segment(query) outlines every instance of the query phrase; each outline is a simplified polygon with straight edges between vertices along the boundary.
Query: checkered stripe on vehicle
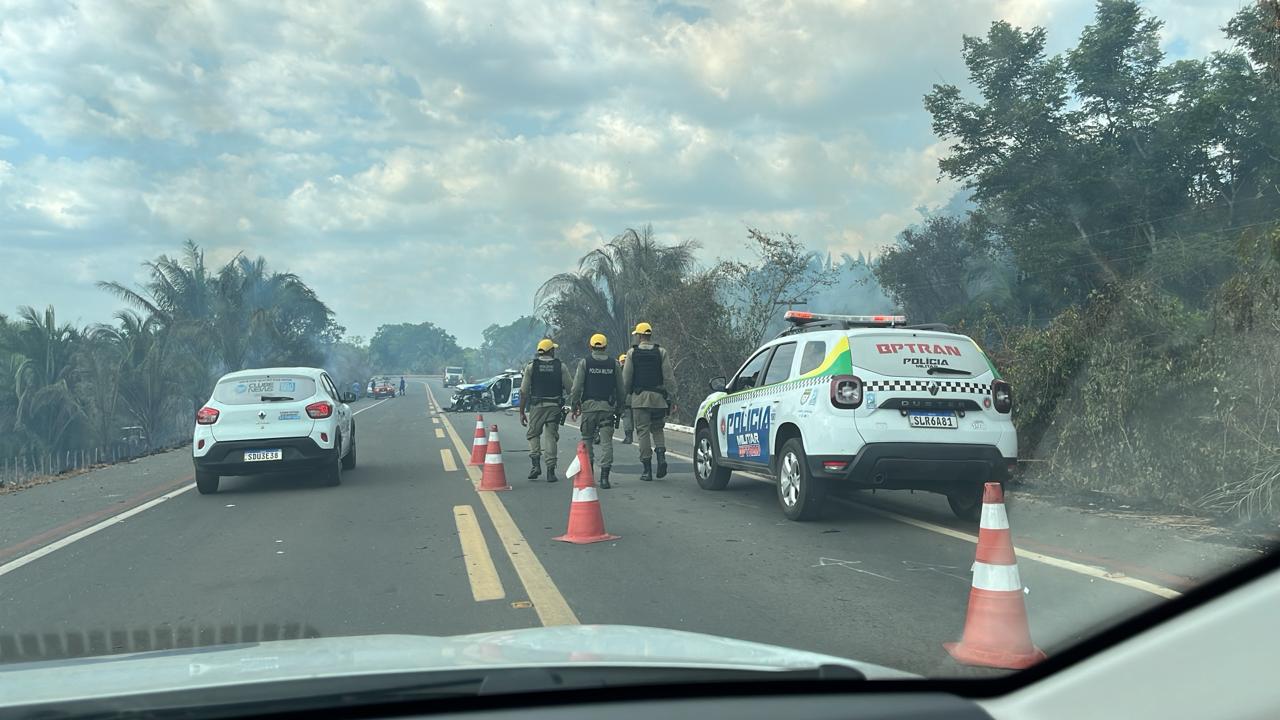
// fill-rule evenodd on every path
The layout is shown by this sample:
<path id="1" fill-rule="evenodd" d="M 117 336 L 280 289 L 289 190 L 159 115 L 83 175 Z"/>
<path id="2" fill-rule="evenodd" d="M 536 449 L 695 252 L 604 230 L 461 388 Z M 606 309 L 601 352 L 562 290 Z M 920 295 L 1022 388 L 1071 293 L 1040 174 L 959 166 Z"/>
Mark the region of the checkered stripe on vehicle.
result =
<path id="1" fill-rule="evenodd" d="M 750 400 L 760 397 L 766 397 L 791 392 L 797 389 L 829 384 L 831 376 L 825 375 L 808 378 L 803 378 L 750 390 L 727 396 L 716 401 L 712 406 Z"/>
<path id="2" fill-rule="evenodd" d="M 990 388 L 989 384 L 960 381 L 922 380 L 887 380 L 881 381 L 873 380 L 866 383 L 866 390 L 870 392 L 929 392 L 931 387 L 936 384 L 940 392 L 983 395 L 989 394 Z"/>

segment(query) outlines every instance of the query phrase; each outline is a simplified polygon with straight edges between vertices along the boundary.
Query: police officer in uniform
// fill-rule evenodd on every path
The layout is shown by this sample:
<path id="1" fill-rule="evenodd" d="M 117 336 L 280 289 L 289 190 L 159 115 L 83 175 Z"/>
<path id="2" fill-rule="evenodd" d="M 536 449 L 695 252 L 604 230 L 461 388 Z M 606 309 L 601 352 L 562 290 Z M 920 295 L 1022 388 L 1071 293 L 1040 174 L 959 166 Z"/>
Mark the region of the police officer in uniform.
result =
<path id="1" fill-rule="evenodd" d="M 593 443 L 598 441 L 602 445 L 599 457 L 599 485 L 603 490 L 611 487 L 609 478 L 613 461 L 613 434 L 616 416 L 622 403 L 622 371 L 617 361 L 608 354 L 606 336 L 597 332 L 590 339 L 591 354 L 578 366 L 573 383 L 570 402 L 574 418 L 582 417 L 580 425 L 581 437 L 587 444 L 589 456 L 594 464 L 596 455 Z"/>
<path id="2" fill-rule="evenodd" d="M 527 479 L 536 480 L 541 474 L 540 461 L 542 454 L 542 439 L 547 439 L 546 458 L 547 482 L 556 482 L 557 447 L 563 407 L 566 393 L 572 386 L 572 380 L 567 367 L 553 354 L 557 345 L 548 338 L 538 342 L 536 357 L 524 369 L 520 393 L 520 422 L 528 428 L 526 434 L 532 467 Z"/>
<path id="3" fill-rule="evenodd" d="M 623 399 L 623 403 L 618 414 L 619 415 L 620 423 L 624 436 L 621 442 L 623 444 L 631 444 L 633 440 L 633 423 L 632 412 L 630 404 L 630 398 L 624 388 Z M 622 353 L 618 357 L 619 366 L 624 368 L 626 360 L 626 353 Z"/>
<path id="4" fill-rule="evenodd" d="M 653 479 L 651 444 L 657 460 L 657 478 L 663 478 L 667 473 L 666 450 L 663 430 L 666 416 L 675 407 L 669 403 L 670 388 L 674 388 L 674 380 L 666 350 L 652 341 L 652 326 L 646 322 L 639 322 L 632 333 L 638 342 L 628 350 L 623 371 L 624 386 L 630 399 L 640 460 L 643 468 L 640 479 L 647 482 Z"/>

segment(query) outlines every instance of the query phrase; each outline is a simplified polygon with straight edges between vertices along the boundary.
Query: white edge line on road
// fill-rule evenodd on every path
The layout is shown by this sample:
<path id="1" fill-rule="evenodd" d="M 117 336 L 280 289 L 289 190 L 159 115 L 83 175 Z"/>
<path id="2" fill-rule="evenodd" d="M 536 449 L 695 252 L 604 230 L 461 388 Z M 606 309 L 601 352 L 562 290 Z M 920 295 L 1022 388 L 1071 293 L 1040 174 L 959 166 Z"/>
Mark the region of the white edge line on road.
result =
<path id="1" fill-rule="evenodd" d="M 0 566 L 0 576 L 7 574 L 73 543 L 90 536 L 195 488 L 195 484 L 191 483 L 125 511 L 104 520 Z"/>
<path id="2" fill-rule="evenodd" d="M 577 617 L 505 507 L 498 493 L 477 491 L 491 523 L 494 527 L 536 613 L 543 626 L 580 624 Z M 469 457 L 466 447 L 450 422 L 443 422 L 444 426 L 460 456 Z M 480 468 L 467 465 L 465 469 L 469 481 L 474 488 L 479 482 Z M 434 395 L 428 383 L 424 381 L 430 399 L 434 404 Z"/>
<path id="3" fill-rule="evenodd" d="M 1181 596 L 1180 592 L 1154 583 L 1126 576 L 1113 575 L 1103 568 L 1022 549 L 1014 548 L 1017 557 L 1095 578 L 1123 585 L 1162 597 L 1171 599 Z M 831 498 L 837 502 L 922 529 L 975 544 L 979 541 L 977 536 L 854 501 L 841 498 Z"/>
<path id="4" fill-rule="evenodd" d="M 1017 557 L 1090 577 L 1115 583 L 1169 599 L 1179 597 L 1182 593 L 1176 590 L 1136 578 L 1111 573 L 1104 568 L 1064 559 L 1032 551 L 1014 548 Z M 974 544 L 978 541 L 977 536 L 845 498 L 831 496 L 830 500 L 842 504 L 931 532 Z M 747 477 L 770 484 L 777 484 L 772 478 L 760 474 L 734 470 L 735 474 Z M 668 455 L 692 462 L 690 457 L 668 450 Z"/>
<path id="5" fill-rule="evenodd" d="M 351 414 L 356 415 L 360 414 L 360 413 L 378 406 L 386 402 L 392 398 L 385 398 L 373 404 L 355 411 Z"/>

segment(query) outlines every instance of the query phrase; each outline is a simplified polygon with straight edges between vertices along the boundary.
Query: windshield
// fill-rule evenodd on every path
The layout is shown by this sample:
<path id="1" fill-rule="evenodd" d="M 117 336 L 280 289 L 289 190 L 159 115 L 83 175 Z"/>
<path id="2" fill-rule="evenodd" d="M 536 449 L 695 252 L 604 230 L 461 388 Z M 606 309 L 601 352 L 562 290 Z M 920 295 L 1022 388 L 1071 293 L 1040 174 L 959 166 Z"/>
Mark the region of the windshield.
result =
<path id="1" fill-rule="evenodd" d="M 277 400 L 298 400 L 312 397 L 316 392 L 316 382 L 311 378 L 295 376 L 261 376 L 242 376 L 220 380 L 214 389 L 213 399 L 221 403 L 231 405 L 254 404 L 266 399 Z"/>
<path id="2" fill-rule="evenodd" d="M 233 660 L 272 676 L 409 666 L 428 671 L 514 663 L 681 664 L 781 670 L 845 663 L 875 681 L 883 669 L 964 681 L 1016 674 L 1273 551 L 1280 521 L 1280 13 L 1272 0 L 1087 0 L 1049 3 L 741 2 L 541 3 L 62 3 L 11 1 L 0 15 L 0 671 L 12 664 L 294 639 L 318 655 L 248 648 Z M 66 693 L 150 692 L 165 682 L 199 684 L 194 672 L 120 664 L 97 685 L 52 673 L 6 684 Z M 378 661 L 341 649 L 376 635 Z M 654 648 L 686 647 L 678 663 Z"/>
<path id="3" fill-rule="evenodd" d="M 854 333 L 848 338 L 853 366 L 880 375 L 895 377 L 927 377 L 940 372 L 951 375 L 976 376 L 991 372 L 989 362 L 972 340 L 960 336 L 900 331 L 871 333 Z"/>

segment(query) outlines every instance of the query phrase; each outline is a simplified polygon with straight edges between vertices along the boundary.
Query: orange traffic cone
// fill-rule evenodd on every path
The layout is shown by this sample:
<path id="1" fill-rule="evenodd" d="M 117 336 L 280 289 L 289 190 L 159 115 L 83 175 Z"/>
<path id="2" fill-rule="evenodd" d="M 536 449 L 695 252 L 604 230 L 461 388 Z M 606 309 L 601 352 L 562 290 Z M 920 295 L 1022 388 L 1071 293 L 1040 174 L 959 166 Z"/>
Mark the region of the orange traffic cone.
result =
<path id="1" fill-rule="evenodd" d="M 506 479 L 505 472 L 498 435 L 498 425 L 491 425 L 486 452 L 484 459 L 481 482 L 477 490 L 482 491 L 500 491 L 512 489 Z"/>
<path id="2" fill-rule="evenodd" d="M 1032 643 L 1024 599 L 1024 589 L 1019 575 L 1000 483 L 985 483 L 979 536 L 970 597 L 963 636 L 959 643 L 945 643 L 944 647 L 958 661 L 965 664 L 1008 669 L 1024 669 L 1045 658 L 1045 654 Z"/>
<path id="3" fill-rule="evenodd" d="M 573 492 L 566 534 L 552 539 L 577 544 L 586 544 L 616 539 L 620 537 L 606 532 L 586 443 L 580 442 L 578 448 L 577 455 L 565 472 L 566 477 L 574 480 Z"/>
<path id="4" fill-rule="evenodd" d="M 487 442 L 483 416 L 478 413 L 473 439 L 473 443 L 470 460 L 467 465 L 476 466 L 482 466 L 485 461 L 485 456 L 487 452 Z"/>

